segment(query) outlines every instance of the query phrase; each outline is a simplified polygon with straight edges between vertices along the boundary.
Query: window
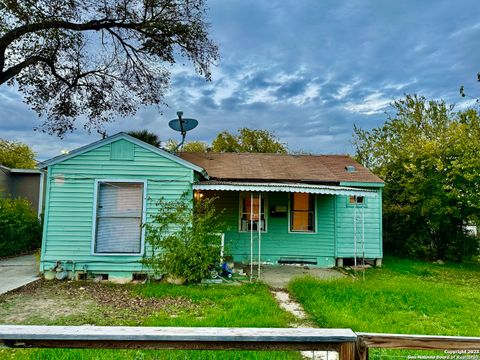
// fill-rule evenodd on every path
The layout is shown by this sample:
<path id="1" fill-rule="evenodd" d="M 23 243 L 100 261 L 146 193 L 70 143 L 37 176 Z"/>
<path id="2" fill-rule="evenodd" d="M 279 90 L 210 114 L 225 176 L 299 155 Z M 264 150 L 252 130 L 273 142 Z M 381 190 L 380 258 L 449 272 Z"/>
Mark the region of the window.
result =
<path id="1" fill-rule="evenodd" d="M 291 193 L 290 212 L 290 231 L 295 232 L 315 232 L 315 194 L 299 193 Z"/>
<path id="2" fill-rule="evenodd" d="M 349 196 L 349 204 L 352 205 L 364 205 L 365 201 L 365 200 L 364 196 Z"/>
<path id="3" fill-rule="evenodd" d="M 260 230 L 264 232 L 266 231 L 265 210 L 265 197 L 260 195 L 261 199 L 260 212 L 259 216 L 259 194 L 245 193 L 241 195 L 240 202 L 240 231 L 258 231 L 260 225 Z"/>
<path id="4" fill-rule="evenodd" d="M 144 182 L 129 182 L 99 181 L 97 184 L 97 206 L 95 212 L 95 223 L 94 254 L 142 254 L 142 229 L 144 190 Z"/>

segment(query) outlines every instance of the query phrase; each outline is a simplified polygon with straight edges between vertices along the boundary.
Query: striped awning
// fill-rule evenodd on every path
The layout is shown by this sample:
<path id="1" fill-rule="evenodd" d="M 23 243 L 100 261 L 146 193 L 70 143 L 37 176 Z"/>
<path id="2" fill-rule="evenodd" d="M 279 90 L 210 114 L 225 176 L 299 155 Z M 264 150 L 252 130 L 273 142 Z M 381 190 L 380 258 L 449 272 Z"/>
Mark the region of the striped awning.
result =
<path id="1" fill-rule="evenodd" d="M 378 197 L 378 191 L 371 189 L 364 189 L 349 187 L 311 184 L 291 183 L 269 183 L 247 182 L 241 182 L 219 181 L 212 180 L 210 181 L 198 182 L 193 184 L 193 190 L 235 191 L 264 192 L 273 192 L 306 193 L 332 195 L 357 196 L 374 197 Z"/>

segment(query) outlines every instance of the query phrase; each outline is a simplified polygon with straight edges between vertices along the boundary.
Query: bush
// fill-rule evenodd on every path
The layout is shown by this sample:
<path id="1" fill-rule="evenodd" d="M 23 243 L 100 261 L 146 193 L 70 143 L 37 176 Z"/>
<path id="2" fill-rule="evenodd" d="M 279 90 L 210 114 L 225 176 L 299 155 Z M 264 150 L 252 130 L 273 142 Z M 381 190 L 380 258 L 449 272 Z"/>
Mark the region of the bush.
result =
<path id="1" fill-rule="evenodd" d="M 219 260 L 221 235 L 223 231 L 223 224 L 220 220 L 220 215 L 214 207 L 215 198 L 211 198 L 194 201 L 184 196 L 174 201 L 167 201 L 162 198 L 157 202 L 158 212 L 151 216 L 151 221 L 145 225 L 147 234 L 146 238 L 150 253 L 145 256 L 143 263 L 149 267 L 158 275 L 167 274 L 172 277 L 183 278 L 189 282 L 197 282 L 209 275 L 212 265 Z"/>
<path id="2" fill-rule="evenodd" d="M 432 229 L 432 224 L 428 218 L 417 215 L 408 207 L 392 206 L 384 204 L 383 222 L 384 236 L 384 252 L 391 255 L 428 260 L 434 260 L 441 259 L 454 262 L 468 261 L 478 253 L 479 239 L 476 237 L 468 234 L 464 229 L 460 220 L 455 221 L 450 217 L 445 216 L 440 223 L 439 229 Z"/>
<path id="3" fill-rule="evenodd" d="M 32 210 L 27 200 L 18 198 L 16 199 L 5 198 L 0 200 L 0 257 L 16 255 L 37 249 L 41 246 L 42 229 L 36 213 Z"/>
<path id="4" fill-rule="evenodd" d="M 394 111 L 381 126 L 370 130 L 363 130 L 355 127 L 354 143 L 357 159 L 386 181 L 383 195 L 384 249 L 386 253 L 432 260 L 440 259 L 457 262 L 468 260 L 479 254 L 478 240 L 466 233 L 464 224 L 478 224 L 480 220 L 480 128 L 480 116 L 476 108 L 457 112 L 443 101 L 431 100 L 415 95 L 407 95 L 404 99 L 397 100 L 391 105 Z"/>

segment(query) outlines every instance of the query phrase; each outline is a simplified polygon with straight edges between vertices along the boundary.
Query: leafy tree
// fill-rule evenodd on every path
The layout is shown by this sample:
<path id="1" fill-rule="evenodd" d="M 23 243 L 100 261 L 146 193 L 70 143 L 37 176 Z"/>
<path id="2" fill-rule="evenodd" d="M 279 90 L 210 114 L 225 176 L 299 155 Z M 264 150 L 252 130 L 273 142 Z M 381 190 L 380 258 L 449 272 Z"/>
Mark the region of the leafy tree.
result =
<path id="1" fill-rule="evenodd" d="M 166 150 L 170 152 L 174 152 L 177 148 L 179 143 L 178 142 L 177 140 L 171 138 L 167 140 L 162 147 Z"/>
<path id="2" fill-rule="evenodd" d="M 287 145 L 281 142 L 273 133 L 267 130 L 243 128 L 238 130 L 238 134 L 232 134 L 227 131 L 224 131 L 217 135 L 216 139 L 212 142 L 212 152 L 240 152 L 263 153 L 287 153 Z"/>
<path id="3" fill-rule="evenodd" d="M 357 159 L 383 178 L 386 183 L 383 200 L 385 245 L 386 250 L 397 254 L 428 258 L 442 258 L 459 261 L 478 252 L 478 241 L 466 235 L 464 225 L 469 221 L 478 223 L 480 214 L 480 121 L 478 113 L 474 110 L 455 112 L 452 106 L 448 106 L 442 101 L 427 101 L 426 97 L 408 95 L 405 99 L 395 101 L 392 105 L 395 112 L 382 126 L 369 131 L 354 127 L 354 143 Z"/>
<path id="4" fill-rule="evenodd" d="M 157 134 L 147 131 L 149 130 L 144 129 L 144 130 L 133 131 L 129 131 L 128 134 L 129 135 L 147 143 L 156 147 L 160 147 L 161 143 L 159 136 Z"/>
<path id="5" fill-rule="evenodd" d="M 185 144 L 182 149 L 182 151 L 187 152 L 208 152 L 209 150 L 209 146 L 207 143 L 200 141 L 193 141 L 185 143 Z"/>
<path id="6" fill-rule="evenodd" d="M 35 168 L 36 165 L 35 154 L 31 148 L 27 145 L 20 142 L 9 141 L 0 139 L 0 164 L 12 168 Z"/>
<path id="7" fill-rule="evenodd" d="M 187 142 L 177 151 L 192 152 L 241 152 L 264 153 L 287 153 L 287 145 L 281 142 L 273 133 L 267 130 L 242 128 L 238 130 L 238 134 L 232 134 L 226 131 L 220 132 L 211 144 L 200 141 L 195 141 Z M 168 139 L 163 147 L 169 151 L 175 151 L 178 145 L 178 141 L 173 139 Z"/>
<path id="8" fill-rule="evenodd" d="M 210 275 L 211 268 L 219 259 L 220 254 L 221 238 L 220 234 L 224 231 L 224 226 L 220 219 L 221 212 L 217 211 L 214 205 L 215 198 L 208 198 L 195 201 L 185 195 L 178 200 L 168 201 L 162 198 L 157 202 L 157 212 L 151 216 L 151 221 L 146 224 L 146 237 L 151 253 L 144 258 L 143 263 L 148 266 L 158 275 L 167 274 L 172 277 L 182 278 L 190 282 L 196 282 Z"/>
<path id="9" fill-rule="evenodd" d="M 17 85 L 25 100 L 39 115 L 46 115 L 46 120 L 41 127 L 44 131 L 61 136 L 74 129 L 75 119 L 83 115 L 87 118 L 85 129 L 102 131 L 102 124 L 118 115 L 125 116 L 134 114 L 140 105 L 161 104 L 169 81 L 169 71 L 165 64 L 174 64 L 180 55 L 193 63 L 197 72 L 210 80 L 210 66 L 218 59 L 217 47 L 208 37 L 208 25 L 205 20 L 205 0 L 26 0 L 20 1 L 0 0 L 0 84 Z"/>
<path id="10" fill-rule="evenodd" d="M 210 148 L 208 144 L 204 142 L 200 141 L 192 141 L 184 143 L 184 145 L 180 148 L 178 148 L 179 143 L 177 140 L 169 138 L 165 143 L 163 147 L 166 150 L 171 152 L 175 151 L 180 152 L 206 152 L 210 151 Z"/>

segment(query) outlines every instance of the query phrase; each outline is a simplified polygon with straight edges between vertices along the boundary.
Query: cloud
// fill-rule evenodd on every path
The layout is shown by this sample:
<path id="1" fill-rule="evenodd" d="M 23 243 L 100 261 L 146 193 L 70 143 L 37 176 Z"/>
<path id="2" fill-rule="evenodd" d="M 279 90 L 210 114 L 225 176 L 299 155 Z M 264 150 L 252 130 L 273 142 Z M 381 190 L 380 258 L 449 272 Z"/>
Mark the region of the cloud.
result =
<path id="1" fill-rule="evenodd" d="M 386 98 L 383 94 L 378 92 L 375 92 L 362 99 L 357 103 L 353 102 L 349 102 L 345 104 L 345 109 L 352 112 L 361 114 L 370 115 L 379 113 L 384 112 L 389 105 L 392 101 L 392 99 Z"/>
<path id="2" fill-rule="evenodd" d="M 453 32 L 449 37 L 452 38 L 463 36 L 469 33 L 480 31 L 480 22 L 477 22 L 477 23 L 463 27 Z"/>
<path id="3" fill-rule="evenodd" d="M 459 96 L 458 90 L 461 84 L 473 95 L 480 92 L 475 75 L 479 71 L 477 38 L 480 27 L 478 20 L 480 5 L 476 0 L 457 2 L 438 0 L 435 4 L 410 0 L 396 2 L 376 0 L 368 2 L 337 1 L 333 2 L 309 0 L 302 2 L 291 0 L 234 0 L 228 2 L 216 0 L 209 2 L 211 34 L 220 47 L 221 58 L 218 66 L 212 69 L 212 82 L 207 82 L 196 74 L 190 66 L 176 65 L 172 67 L 171 87 L 166 98 L 168 106 L 142 108 L 135 116 L 105 125 L 109 134 L 134 129 L 146 128 L 159 134 L 161 139 L 178 138 L 178 134 L 168 128 L 168 121 L 176 116 L 176 111 L 183 110 L 186 116 L 197 118 L 201 124 L 187 135 L 187 140 L 211 141 L 220 130 L 234 131 L 241 127 L 265 128 L 274 132 L 293 149 L 322 153 L 344 153 L 352 151 L 351 142 L 353 123 L 369 129 L 384 123 L 390 102 L 410 92 L 436 99 L 442 98 L 462 109 L 474 105 Z M 63 149 L 71 149 L 98 139 L 98 134 L 86 134 L 81 128 L 62 140 L 31 130 L 42 122 L 23 102 L 16 89 L 3 86 L 0 90 L 0 137 L 22 140 L 32 145 L 42 159 L 56 155 Z"/>

